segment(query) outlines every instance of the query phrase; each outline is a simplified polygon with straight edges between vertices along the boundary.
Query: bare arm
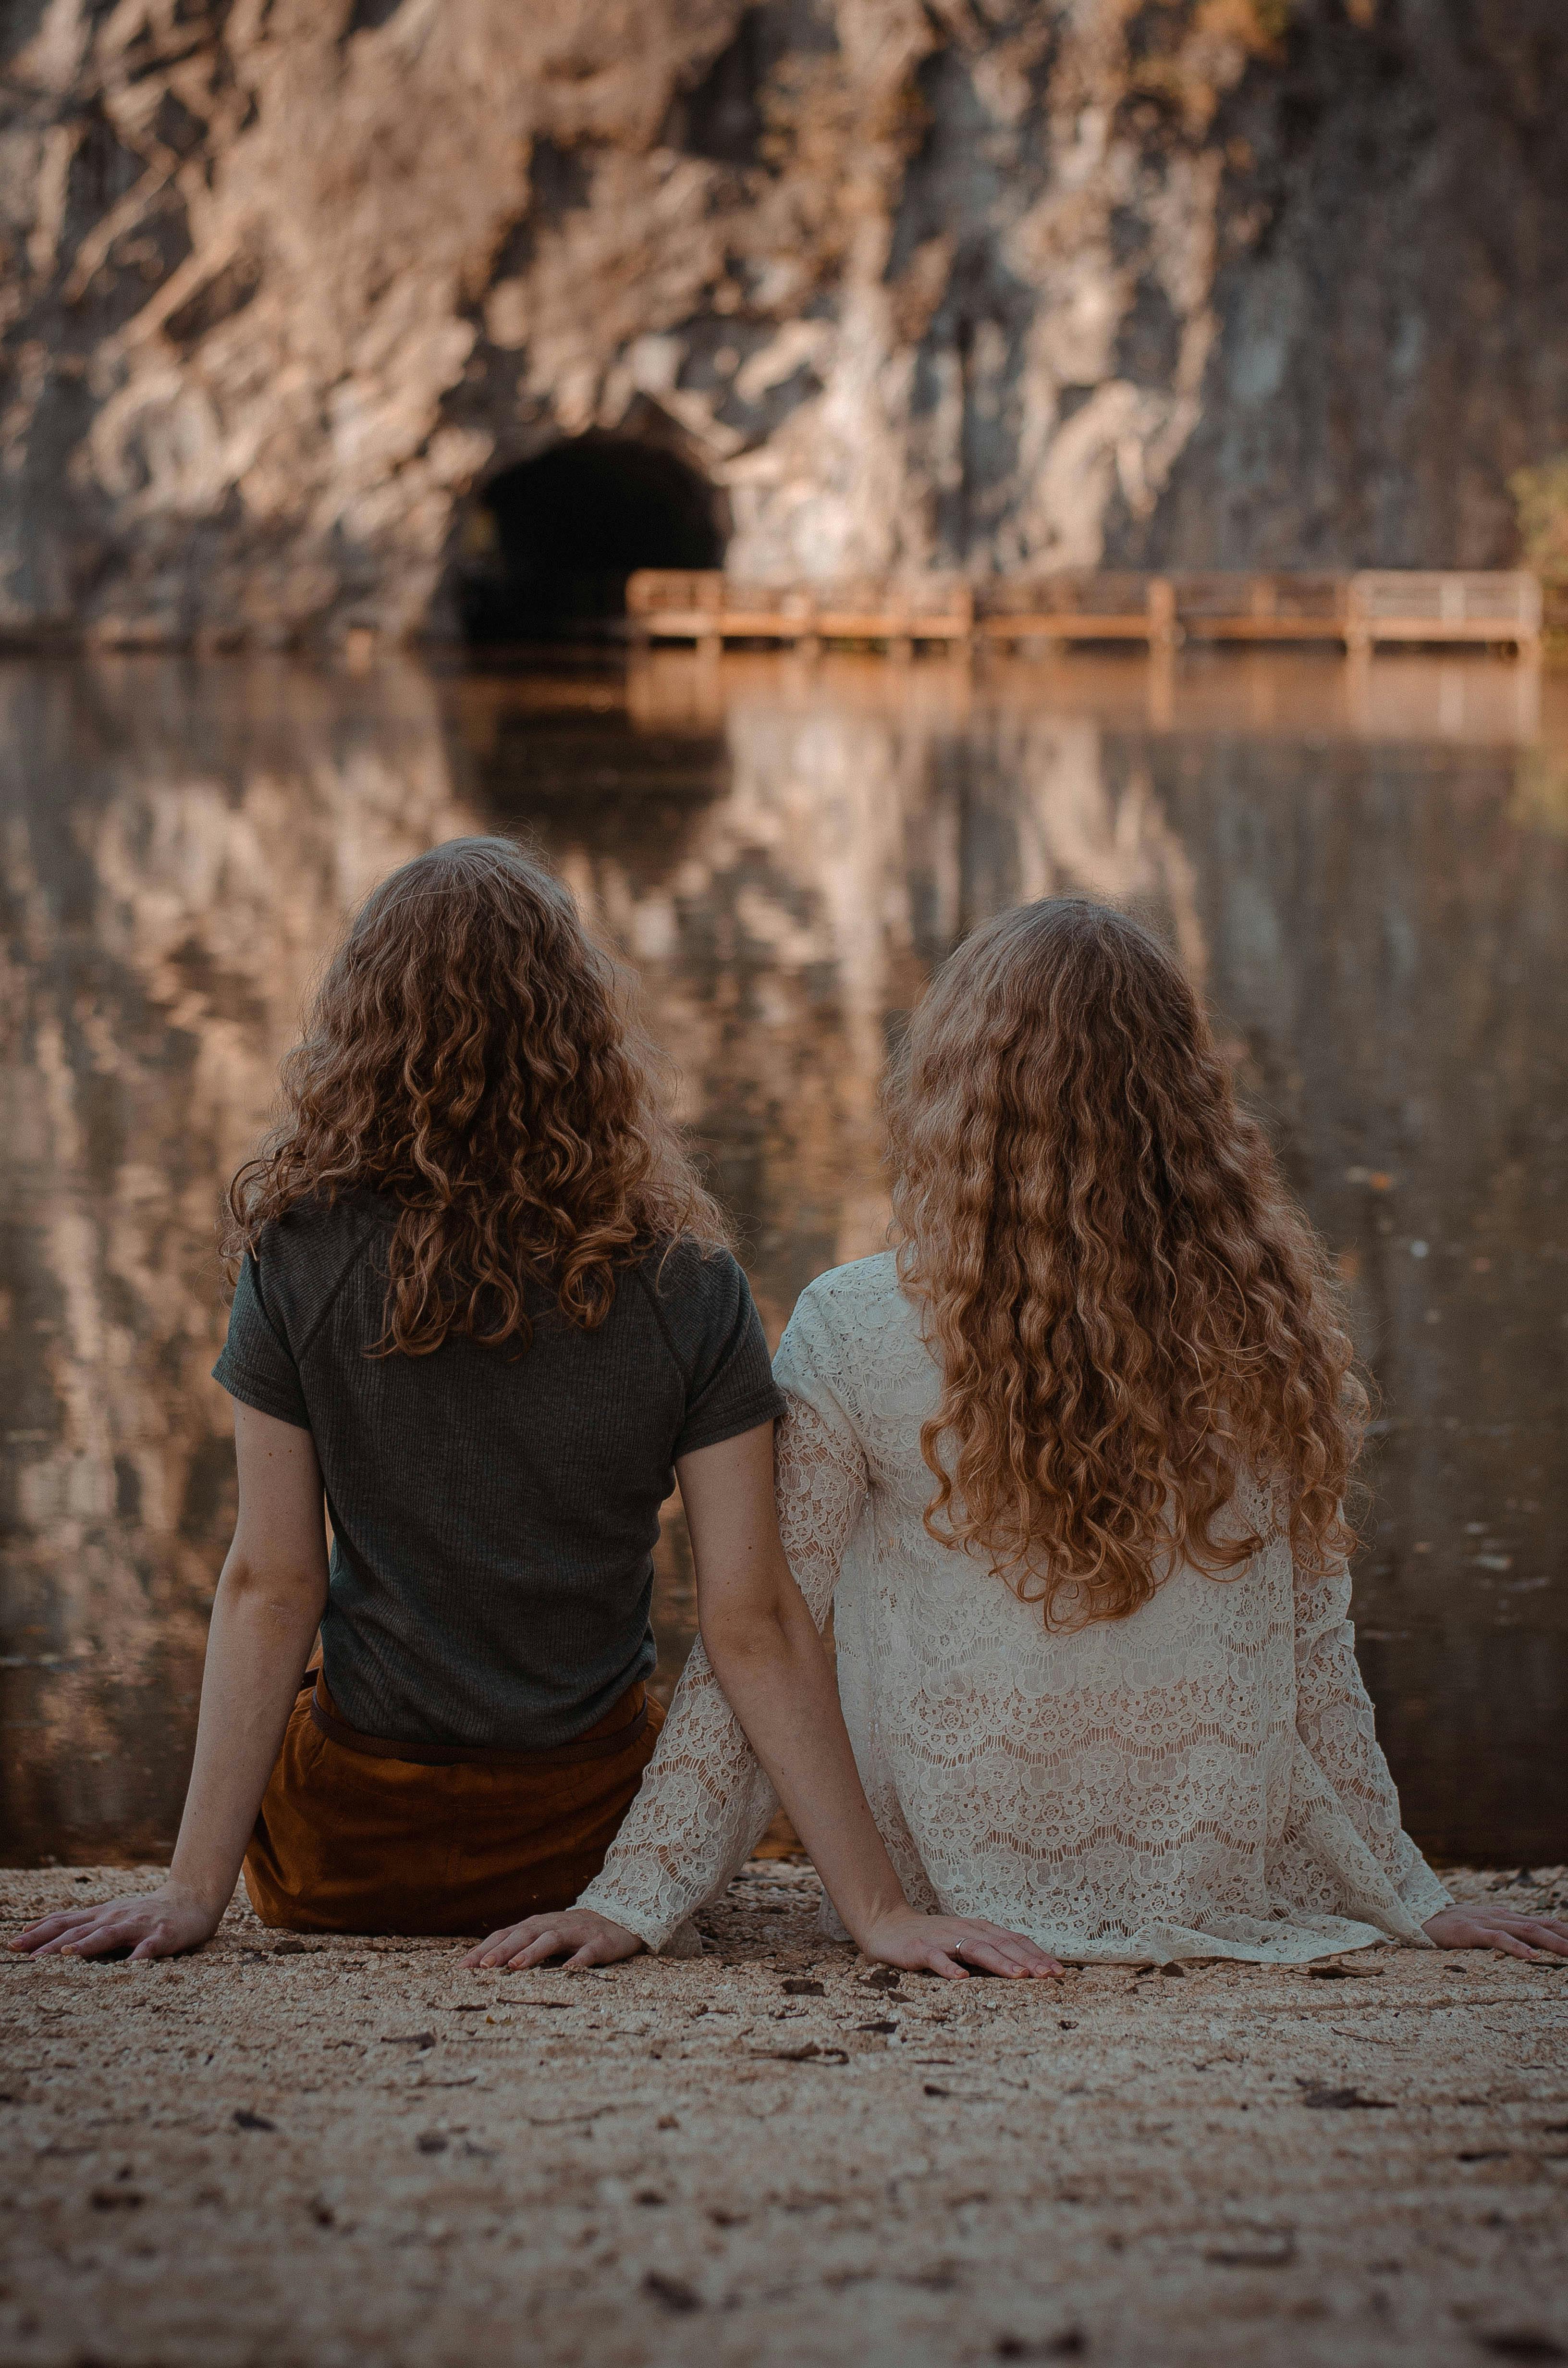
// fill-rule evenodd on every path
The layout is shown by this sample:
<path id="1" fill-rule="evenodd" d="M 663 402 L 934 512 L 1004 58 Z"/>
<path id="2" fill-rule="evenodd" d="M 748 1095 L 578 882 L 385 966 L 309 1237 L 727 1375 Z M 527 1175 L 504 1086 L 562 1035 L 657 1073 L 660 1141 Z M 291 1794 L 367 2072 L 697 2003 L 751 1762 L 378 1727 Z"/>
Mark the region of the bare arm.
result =
<path id="1" fill-rule="evenodd" d="M 869 1952 L 890 1918 L 926 1923 L 911 1912 L 864 1795 L 826 1650 L 785 1559 L 773 1503 L 773 1435 L 768 1426 L 684 1459 L 678 1470 L 697 1568 L 699 1629 L 715 1675 L 851 1934 Z"/>
<path id="2" fill-rule="evenodd" d="M 653 1759 L 601 1869 L 576 1902 L 658 1950 L 683 1944 L 683 1929 L 696 1911 L 721 1896 L 756 1846 L 779 1803 L 718 1681 L 699 1636 L 691 1646 Z M 864 1512 L 869 1487 L 869 1471 L 853 1430 L 789 1393 L 775 1440 L 775 1498 L 786 1560 L 819 1634 L 829 1617 L 846 1548 Z"/>
<path id="3" fill-rule="evenodd" d="M 327 1565 L 321 1475 L 310 1433 L 235 1402 L 234 1421 L 239 1478 L 239 1517 L 216 1591 L 209 1634 L 194 1763 L 176 1846 L 167 1877 L 157 1890 L 44 1918 L 9 1944 L 24 1952 L 98 1955 L 130 1946 L 137 1959 L 172 1954 L 209 1939 L 228 1905 L 327 1597 Z"/>
<path id="4" fill-rule="evenodd" d="M 853 1936 L 869 1955 L 964 1979 L 965 1965 L 1015 1977 L 1059 1973 L 1062 1968 L 1035 1944 L 983 1919 L 926 1915 L 910 1907 L 866 1801 L 825 1648 L 782 1552 L 774 1504 L 771 1424 L 684 1457 L 676 1466 L 693 1544 L 701 1638 L 715 1676 Z M 636 1948 L 636 1939 L 589 1909 L 528 1919 L 473 1952 L 468 1963 L 529 1964 L 572 1947 L 574 1963 L 606 1963 Z"/>

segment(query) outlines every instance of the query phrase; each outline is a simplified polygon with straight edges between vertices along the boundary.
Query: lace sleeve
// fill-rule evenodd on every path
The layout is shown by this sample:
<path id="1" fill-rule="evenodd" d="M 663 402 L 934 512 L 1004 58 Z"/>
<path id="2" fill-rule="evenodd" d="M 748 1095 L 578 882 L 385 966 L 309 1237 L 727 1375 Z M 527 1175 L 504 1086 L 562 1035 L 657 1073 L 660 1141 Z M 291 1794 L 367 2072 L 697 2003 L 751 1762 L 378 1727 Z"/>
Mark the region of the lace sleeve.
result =
<path id="1" fill-rule="evenodd" d="M 781 1538 L 790 1569 L 820 1629 L 824 1627 L 846 1548 L 861 1513 L 869 1489 L 869 1476 L 860 1445 L 842 1418 L 835 1420 L 817 1406 L 787 1391 L 785 1417 L 779 1428 L 776 1455 L 776 1491 Z"/>
<path id="2" fill-rule="evenodd" d="M 578 1901 L 636 1933 L 652 1951 L 663 1950 L 696 1910 L 722 1894 L 752 1850 L 779 1804 L 719 1685 L 699 1638 L 691 1650 L 653 1758 L 600 1874 Z M 825 1622 L 845 1548 L 866 1495 L 866 1472 L 857 1441 L 812 1406 L 789 1395 L 776 1450 L 776 1488 L 785 1554 L 820 1630 Z"/>
<path id="3" fill-rule="evenodd" d="M 1323 1578 L 1296 1577 L 1297 1730 L 1308 1752 L 1370 1853 L 1417 1925 L 1451 1904 L 1451 1897 L 1403 1829 L 1396 1786 L 1376 1737 L 1373 1709 L 1355 1657 L 1353 1627 L 1348 1617 L 1351 1590 L 1348 1570 L 1343 1567 Z"/>

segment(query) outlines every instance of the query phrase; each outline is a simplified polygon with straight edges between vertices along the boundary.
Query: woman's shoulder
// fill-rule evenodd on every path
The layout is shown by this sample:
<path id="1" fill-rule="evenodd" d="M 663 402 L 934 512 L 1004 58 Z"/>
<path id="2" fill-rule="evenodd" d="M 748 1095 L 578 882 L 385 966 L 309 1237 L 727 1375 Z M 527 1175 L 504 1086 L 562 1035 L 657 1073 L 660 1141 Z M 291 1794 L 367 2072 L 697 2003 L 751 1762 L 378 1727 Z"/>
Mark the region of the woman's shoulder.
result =
<path id="1" fill-rule="evenodd" d="M 300 1315 L 335 1286 L 369 1240 L 395 1222 L 396 1210 L 375 1195 L 358 1191 L 330 1199 L 317 1194 L 300 1200 L 261 1227 L 247 1255 L 266 1304 Z"/>
<path id="2" fill-rule="evenodd" d="M 890 1333 L 919 1332 L 917 1319 L 901 1287 L 894 1252 L 880 1253 L 824 1272 L 807 1286 L 798 1300 L 779 1350 L 801 1357 L 830 1355 L 850 1367 L 884 1349 Z"/>
<path id="3" fill-rule="evenodd" d="M 636 1259 L 627 1274 L 635 1297 L 651 1304 L 658 1325 L 684 1365 L 706 1340 L 725 1338 L 756 1320 L 745 1272 L 727 1246 L 683 1235 L 653 1243 Z"/>
<path id="4" fill-rule="evenodd" d="M 904 1301 L 897 1271 L 896 1254 L 889 1249 L 824 1271 L 804 1288 L 797 1305 L 816 1308 L 829 1320 Z"/>
<path id="5" fill-rule="evenodd" d="M 786 1395 L 812 1406 L 830 1422 L 844 1422 L 863 1442 L 879 1420 L 890 1386 L 898 1391 L 917 1375 L 926 1360 L 918 1316 L 902 1291 L 894 1254 L 883 1252 L 820 1275 L 801 1295 L 774 1360 L 774 1378 Z"/>
<path id="6" fill-rule="evenodd" d="M 632 1261 L 632 1270 L 664 1306 L 685 1302 L 708 1305 L 733 1302 L 749 1290 L 744 1270 L 727 1246 L 684 1234 L 649 1243 Z"/>
<path id="7" fill-rule="evenodd" d="M 357 1190 L 329 1197 L 318 1192 L 303 1196 L 261 1227 L 253 1245 L 253 1254 L 263 1268 L 296 1267 L 324 1256 L 330 1258 L 337 1247 L 347 1249 L 375 1231 L 396 1223 L 396 1205 L 368 1190 Z"/>

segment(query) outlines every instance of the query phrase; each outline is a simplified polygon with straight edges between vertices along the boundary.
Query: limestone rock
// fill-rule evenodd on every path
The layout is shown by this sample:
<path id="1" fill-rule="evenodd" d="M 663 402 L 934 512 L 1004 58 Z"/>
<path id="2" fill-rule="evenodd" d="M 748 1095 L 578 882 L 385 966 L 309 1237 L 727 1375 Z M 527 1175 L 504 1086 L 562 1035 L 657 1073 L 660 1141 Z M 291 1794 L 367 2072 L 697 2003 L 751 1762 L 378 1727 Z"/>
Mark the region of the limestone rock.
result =
<path id="1" fill-rule="evenodd" d="M 732 567 L 770 577 L 955 564 L 975 572 L 1108 561 L 1198 564 L 1499 564 L 1513 555 L 1506 474 L 1568 441 L 1568 21 L 1545 0 L 18 0 L 6 17 L 7 114 L 0 139 L 0 235 L 6 242 L 0 629 L 149 639 L 453 630 L 485 542 L 484 485 L 563 438 L 610 433 L 674 453 L 710 488 Z"/>

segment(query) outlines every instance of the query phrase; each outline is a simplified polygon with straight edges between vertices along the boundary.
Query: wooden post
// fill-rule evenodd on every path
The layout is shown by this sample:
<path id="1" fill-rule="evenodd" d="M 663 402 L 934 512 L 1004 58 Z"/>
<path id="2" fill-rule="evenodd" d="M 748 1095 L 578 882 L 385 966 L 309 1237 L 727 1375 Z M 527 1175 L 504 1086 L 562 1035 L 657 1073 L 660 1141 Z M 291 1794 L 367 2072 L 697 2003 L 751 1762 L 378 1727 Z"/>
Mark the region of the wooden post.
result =
<path id="1" fill-rule="evenodd" d="M 1173 651 L 1178 639 L 1175 586 L 1169 579 L 1163 576 L 1151 576 L 1147 583 L 1145 603 L 1148 624 L 1148 643 L 1151 650 Z"/>
<path id="2" fill-rule="evenodd" d="M 806 659 L 815 661 L 820 657 L 823 646 L 822 638 L 817 630 L 818 602 L 814 592 L 809 591 L 802 596 L 800 610 L 801 625 L 795 643 L 796 651 Z"/>

